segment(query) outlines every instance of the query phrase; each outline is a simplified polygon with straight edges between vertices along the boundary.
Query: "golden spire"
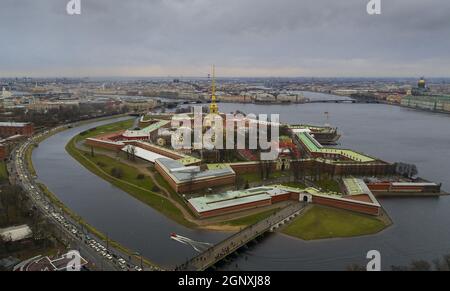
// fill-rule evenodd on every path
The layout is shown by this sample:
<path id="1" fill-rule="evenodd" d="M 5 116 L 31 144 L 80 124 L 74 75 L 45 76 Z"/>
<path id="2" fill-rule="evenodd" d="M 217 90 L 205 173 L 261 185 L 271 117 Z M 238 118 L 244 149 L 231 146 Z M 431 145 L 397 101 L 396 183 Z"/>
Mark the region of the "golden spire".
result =
<path id="1" fill-rule="evenodd" d="M 219 108 L 218 110 L 218 106 L 216 102 L 216 97 L 215 92 L 216 88 L 215 81 L 215 67 L 213 64 L 212 71 L 212 91 L 211 96 L 210 113 L 213 114 L 218 114 Z"/>

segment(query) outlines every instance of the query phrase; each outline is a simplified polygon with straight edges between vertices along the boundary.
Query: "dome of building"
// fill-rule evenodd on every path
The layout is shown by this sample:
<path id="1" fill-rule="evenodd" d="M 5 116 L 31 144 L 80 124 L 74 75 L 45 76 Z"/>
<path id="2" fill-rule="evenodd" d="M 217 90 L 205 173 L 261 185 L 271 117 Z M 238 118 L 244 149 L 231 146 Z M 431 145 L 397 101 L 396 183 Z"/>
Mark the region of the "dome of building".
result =
<path id="1" fill-rule="evenodd" d="M 418 87 L 421 88 L 425 88 L 426 84 L 426 80 L 425 82 L 424 78 L 421 78 L 418 83 Z"/>

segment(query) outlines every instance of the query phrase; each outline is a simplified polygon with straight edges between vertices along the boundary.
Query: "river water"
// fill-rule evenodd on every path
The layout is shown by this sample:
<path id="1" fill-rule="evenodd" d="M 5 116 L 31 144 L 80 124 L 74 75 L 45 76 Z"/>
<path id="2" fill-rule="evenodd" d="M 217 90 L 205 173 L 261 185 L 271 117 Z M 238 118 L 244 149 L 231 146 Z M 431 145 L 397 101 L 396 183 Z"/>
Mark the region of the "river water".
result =
<path id="1" fill-rule="evenodd" d="M 392 227 L 376 235 L 347 239 L 337 239 L 306 242 L 279 234 L 271 234 L 260 243 L 248 249 L 230 263 L 223 265 L 220 269 L 241 270 L 341 270 L 353 263 L 365 264 L 367 251 L 375 249 L 381 251 L 383 268 L 388 269 L 390 265 L 406 264 L 415 259 L 426 259 L 430 261 L 450 252 L 450 197 L 441 198 L 385 199 L 379 200 L 395 223 Z M 64 151 L 64 147 L 71 137 L 84 130 L 95 125 L 87 125 L 57 134 L 44 142 L 33 152 L 33 161 L 39 177 L 64 203 L 101 231 L 128 247 L 140 252 L 152 260 L 165 266 L 172 266 L 195 254 L 193 250 L 169 239 L 169 232 L 175 232 L 200 241 L 217 242 L 229 234 L 223 233 L 192 230 L 180 226 L 84 169 Z M 421 177 L 444 183 L 444 189 L 450 190 L 450 116 L 416 111 L 398 107 L 379 104 L 325 104 L 273 105 L 231 104 L 219 104 L 222 112 L 242 111 L 248 113 L 278 113 L 282 122 L 325 124 L 327 120 L 324 112 L 328 112 L 330 124 L 338 127 L 342 135 L 341 146 L 355 149 L 391 162 L 400 161 L 417 164 Z"/>
<path id="2" fill-rule="evenodd" d="M 206 242 L 217 242 L 226 237 L 227 233 L 200 231 L 194 230 L 181 226 L 162 215 L 148 206 L 93 174 L 82 166 L 65 151 L 65 146 L 73 136 L 89 128 L 112 122 L 111 120 L 93 123 L 61 132 L 45 140 L 34 150 L 32 158 L 38 177 L 62 202 L 81 216 L 90 224 L 114 240 L 133 250 L 141 253 L 155 262 L 163 266 L 170 267 L 182 262 L 196 254 L 192 248 L 170 239 L 170 233 L 174 232 Z"/>

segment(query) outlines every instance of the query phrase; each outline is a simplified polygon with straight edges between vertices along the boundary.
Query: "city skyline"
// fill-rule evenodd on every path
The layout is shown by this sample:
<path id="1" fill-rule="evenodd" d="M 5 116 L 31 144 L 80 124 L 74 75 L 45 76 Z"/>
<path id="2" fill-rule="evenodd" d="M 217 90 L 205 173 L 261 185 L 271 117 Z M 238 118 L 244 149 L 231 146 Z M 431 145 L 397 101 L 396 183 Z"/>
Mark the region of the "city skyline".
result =
<path id="1" fill-rule="evenodd" d="M 3 2 L 0 14 L 0 30 L 4 40 L 0 50 L 0 77 L 59 77 L 150 77 L 175 76 L 179 77 L 206 76 L 214 62 L 219 68 L 218 77 L 420 77 L 450 77 L 450 57 L 447 50 L 450 44 L 450 2 L 441 0 L 423 1 L 383 1 L 382 15 L 370 16 L 366 11 L 367 1 L 353 0 L 344 3 L 326 0 L 314 1 L 301 1 L 283 0 L 274 5 L 272 1 L 251 0 L 241 1 L 155 1 L 142 2 L 138 1 L 82 1 L 82 14 L 78 16 L 68 16 L 65 10 L 65 4 L 55 0 L 17 2 L 9 0 Z"/>

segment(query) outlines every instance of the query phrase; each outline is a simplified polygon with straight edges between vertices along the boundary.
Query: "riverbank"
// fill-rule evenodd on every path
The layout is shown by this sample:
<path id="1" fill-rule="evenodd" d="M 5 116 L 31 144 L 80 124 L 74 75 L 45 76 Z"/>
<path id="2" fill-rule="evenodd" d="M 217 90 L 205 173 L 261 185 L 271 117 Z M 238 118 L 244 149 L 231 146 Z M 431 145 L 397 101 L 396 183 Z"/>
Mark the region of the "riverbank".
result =
<path id="1" fill-rule="evenodd" d="M 87 230 L 93 235 L 103 241 L 107 242 L 108 245 L 124 253 L 129 257 L 135 257 L 137 259 L 141 259 L 136 257 L 136 252 L 129 249 L 117 242 L 111 239 L 107 236 L 85 221 L 82 217 L 78 215 L 60 201 L 55 194 L 48 189 L 43 183 L 38 183 L 40 190 L 45 194 L 48 199 L 69 217 Z M 31 157 L 34 149 L 38 146 L 39 143 L 54 135 L 74 126 L 80 126 L 87 123 L 100 121 L 117 118 L 121 116 L 112 116 L 110 117 L 104 117 L 87 121 L 82 121 L 70 126 L 61 126 L 48 131 L 33 140 L 33 144 L 27 148 L 25 156 L 27 168 L 31 175 L 36 175 L 36 171 L 33 165 Z M 162 270 L 159 266 L 146 258 L 142 258 L 144 264 L 154 270 Z"/>

